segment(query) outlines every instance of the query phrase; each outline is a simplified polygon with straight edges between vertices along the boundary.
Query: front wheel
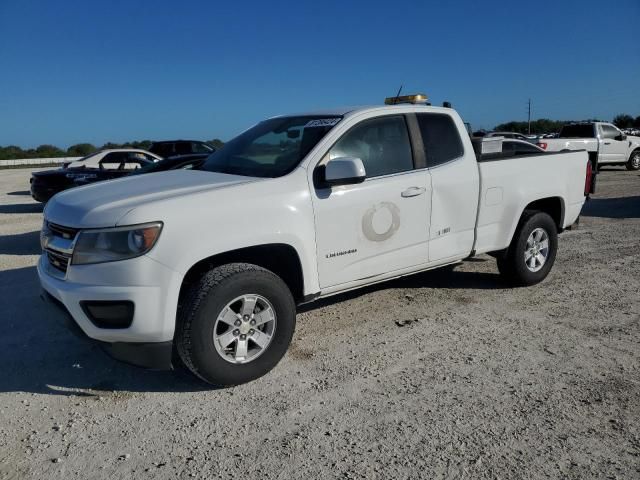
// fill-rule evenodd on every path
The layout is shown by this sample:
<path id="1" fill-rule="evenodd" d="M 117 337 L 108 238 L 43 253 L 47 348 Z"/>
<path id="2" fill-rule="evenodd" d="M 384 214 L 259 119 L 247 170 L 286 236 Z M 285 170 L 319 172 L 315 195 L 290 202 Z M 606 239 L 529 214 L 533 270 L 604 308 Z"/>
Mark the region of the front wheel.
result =
<path id="1" fill-rule="evenodd" d="M 498 269 L 505 279 L 510 283 L 517 286 L 526 286 L 538 283 L 545 279 L 554 264 L 557 250 L 557 229 L 554 221 L 548 214 L 541 212 L 525 212 L 517 228 L 511 243 L 505 255 L 497 258 Z"/>
<path id="2" fill-rule="evenodd" d="M 295 303 L 288 286 L 275 274 L 259 266 L 243 263 L 233 263 L 214 268 L 202 276 L 188 291 L 181 303 L 176 334 L 176 348 L 184 364 L 196 375 L 208 383 L 219 386 L 230 386 L 250 381 L 264 375 L 274 367 L 285 354 L 294 333 L 296 312 Z"/>
<path id="3" fill-rule="evenodd" d="M 635 150 L 631 155 L 626 165 L 627 170 L 634 171 L 639 170 L 640 168 L 640 150 Z"/>

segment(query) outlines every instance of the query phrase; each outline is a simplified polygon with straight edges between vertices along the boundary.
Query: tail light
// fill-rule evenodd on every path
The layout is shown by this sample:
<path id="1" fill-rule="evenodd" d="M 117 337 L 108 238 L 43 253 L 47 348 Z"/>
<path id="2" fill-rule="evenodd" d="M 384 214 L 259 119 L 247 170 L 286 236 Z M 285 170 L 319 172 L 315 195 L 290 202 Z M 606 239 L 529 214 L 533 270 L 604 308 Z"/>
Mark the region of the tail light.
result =
<path id="1" fill-rule="evenodd" d="M 591 161 L 589 161 L 591 160 L 587 161 L 586 173 L 584 191 L 584 196 L 589 196 L 589 195 L 591 191 L 592 181 L 593 171 Z"/>
<path id="2" fill-rule="evenodd" d="M 545 150 L 547 149 L 548 144 L 545 142 L 540 142 L 539 141 L 538 146 L 541 148 Z"/>

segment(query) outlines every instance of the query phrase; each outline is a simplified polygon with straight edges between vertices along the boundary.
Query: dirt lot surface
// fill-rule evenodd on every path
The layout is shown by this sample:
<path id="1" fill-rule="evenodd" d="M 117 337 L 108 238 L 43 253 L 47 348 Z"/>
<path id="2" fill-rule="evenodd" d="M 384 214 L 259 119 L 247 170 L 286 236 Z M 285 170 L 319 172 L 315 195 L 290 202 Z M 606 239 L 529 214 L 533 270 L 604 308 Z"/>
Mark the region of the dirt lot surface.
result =
<path id="1" fill-rule="evenodd" d="M 0 170 L 0 478 L 378 478 L 640 478 L 640 174 L 612 167 L 600 176 L 598 195 L 585 207 L 579 228 L 561 235 L 557 262 L 548 280 L 532 288 L 510 289 L 500 282 L 494 260 L 486 255 L 449 269 L 417 275 L 302 308 L 292 348 L 276 369 L 262 379 L 232 389 L 212 390 L 182 372 L 150 372 L 119 364 L 96 347 L 72 336 L 40 301 L 36 271 L 42 208 L 28 196 L 29 170 Z"/>

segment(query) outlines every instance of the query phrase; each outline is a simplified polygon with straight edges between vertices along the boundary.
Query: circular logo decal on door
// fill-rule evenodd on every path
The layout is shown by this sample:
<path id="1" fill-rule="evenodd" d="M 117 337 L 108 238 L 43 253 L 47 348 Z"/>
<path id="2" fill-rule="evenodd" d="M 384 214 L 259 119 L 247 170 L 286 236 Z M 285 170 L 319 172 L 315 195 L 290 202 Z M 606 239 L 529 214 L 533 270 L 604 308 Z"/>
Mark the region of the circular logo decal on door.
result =
<path id="1" fill-rule="evenodd" d="M 379 242 L 384 241 L 392 237 L 396 232 L 400 225 L 400 210 L 396 205 L 390 202 L 381 202 L 367 210 L 362 219 L 362 230 L 365 237 L 372 241 Z"/>

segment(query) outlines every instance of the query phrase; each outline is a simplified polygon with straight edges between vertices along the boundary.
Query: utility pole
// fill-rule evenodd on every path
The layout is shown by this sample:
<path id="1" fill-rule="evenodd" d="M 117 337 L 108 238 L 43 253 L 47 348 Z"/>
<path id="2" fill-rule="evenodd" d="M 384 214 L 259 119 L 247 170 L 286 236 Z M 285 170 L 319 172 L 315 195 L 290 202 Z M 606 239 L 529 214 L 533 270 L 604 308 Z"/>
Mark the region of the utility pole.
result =
<path id="1" fill-rule="evenodd" d="M 530 136 L 531 132 L 531 100 L 529 97 L 528 104 L 528 133 Z"/>

